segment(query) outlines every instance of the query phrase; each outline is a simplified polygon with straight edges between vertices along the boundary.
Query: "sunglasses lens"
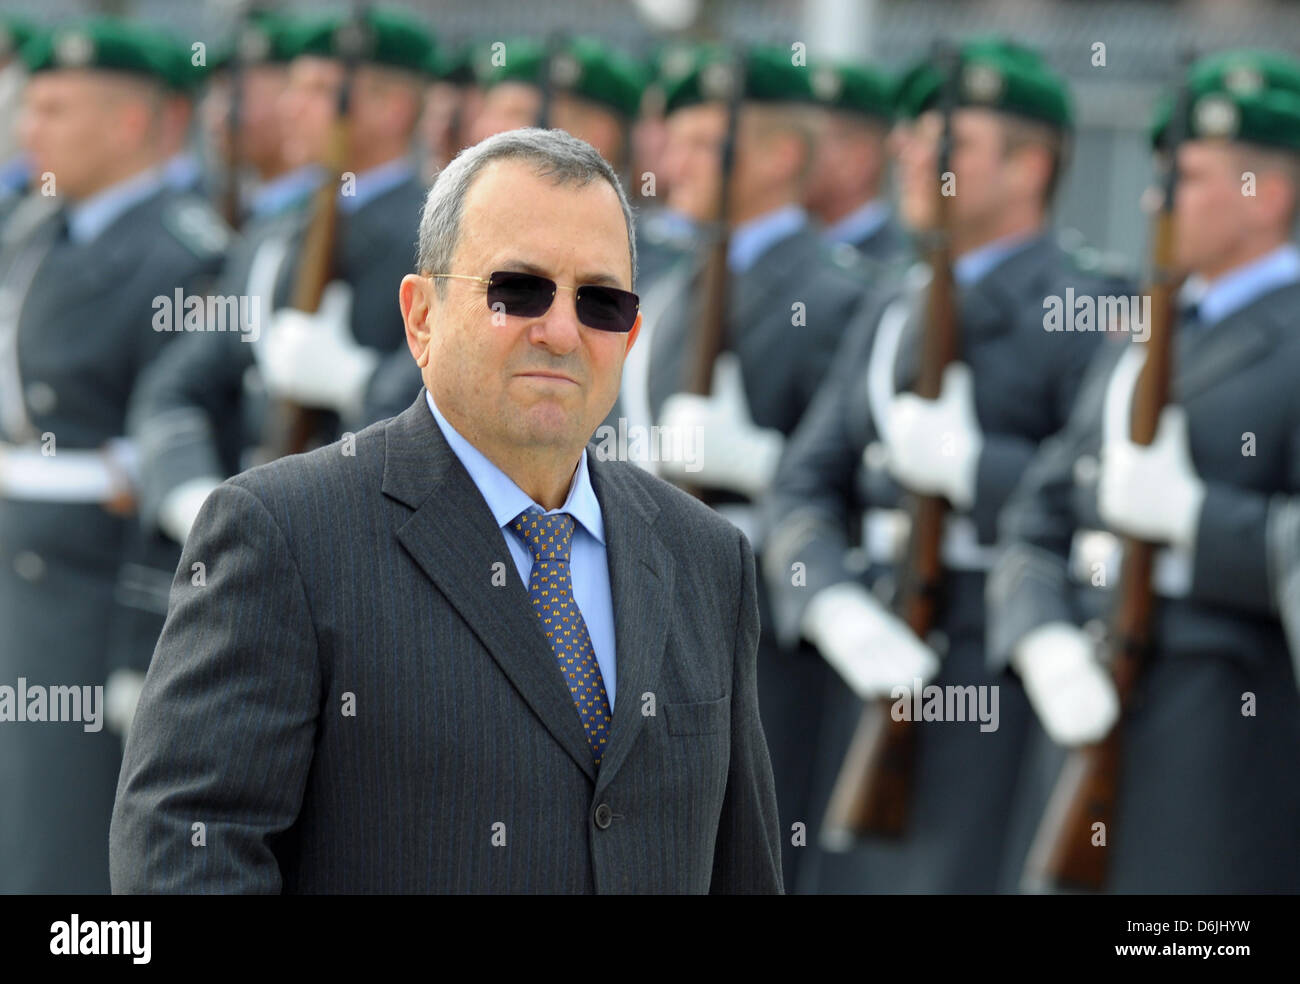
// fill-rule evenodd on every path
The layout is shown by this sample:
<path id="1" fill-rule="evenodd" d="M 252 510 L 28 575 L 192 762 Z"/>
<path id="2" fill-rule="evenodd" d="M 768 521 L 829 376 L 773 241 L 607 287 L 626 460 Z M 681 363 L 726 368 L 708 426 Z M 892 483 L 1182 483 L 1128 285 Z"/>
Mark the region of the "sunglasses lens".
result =
<path id="1" fill-rule="evenodd" d="M 637 315 L 639 300 L 636 294 L 615 288 L 587 284 L 577 291 L 576 309 L 579 320 L 586 325 L 597 330 L 627 333 L 632 329 Z"/>
<path id="2" fill-rule="evenodd" d="M 495 272 L 491 276 L 487 294 L 488 306 L 495 311 L 500 310 L 511 316 L 534 317 L 542 315 L 550 308 L 555 292 L 555 283 L 545 278 L 525 273 Z"/>

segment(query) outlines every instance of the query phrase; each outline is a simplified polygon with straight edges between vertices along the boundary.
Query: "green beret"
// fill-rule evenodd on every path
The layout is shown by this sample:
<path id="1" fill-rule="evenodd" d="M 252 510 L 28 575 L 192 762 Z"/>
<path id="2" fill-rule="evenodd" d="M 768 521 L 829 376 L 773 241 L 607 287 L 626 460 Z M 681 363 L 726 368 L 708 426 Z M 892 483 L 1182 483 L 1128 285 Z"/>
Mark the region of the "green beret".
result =
<path id="1" fill-rule="evenodd" d="M 297 23 L 281 15 L 264 11 L 251 13 L 246 22 L 240 26 L 235 37 L 226 42 L 209 62 L 210 69 L 214 71 L 228 67 L 237 54 L 241 65 L 288 63 L 296 54 L 296 39 Z"/>
<path id="2" fill-rule="evenodd" d="M 308 55 L 342 59 L 351 56 L 358 60 L 383 66 L 425 73 L 435 44 L 433 36 L 421 21 L 401 11 L 385 8 L 366 7 L 363 14 L 361 31 L 350 16 L 340 15 L 314 18 L 299 25 L 295 30 L 291 42 L 294 55 Z"/>
<path id="3" fill-rule="evenodd" d="M 1063 79 L 1048 67 L 1036 51 L 1003 38 L 977 38 L 963 43 L 956 53 L 959 61 L 956 103 L 962 106 L 982 107 L 1043 122 L 1060 129 L 1072 127 L 1072 115 L 1068 89 Z M 901 115 L 916 117 L 938 103 L 943 82 L 942 68 L 924 60 L 910 68 L 900 79 L 895 92 L 895 107 Z"/>
<path id="4" fill-rule="evenodd" d="M 1218 138 L 1300 151 L 1300 60 L 1277 52 L 1238 50 L 1214 54 L 1195 62 L 1187 72 L 1188 104 L 1184 131 L 1189 138 Z M 1157 108 L 1151 131 L 1152 145 L 1159 146 L 1165 137 L 1172 113 L 1173 93 L 1164 96 Z"/>
<path id="5" fill-rule="evenodd" d="M 894 86 L 882 73 L 858 64 L 842 62 L 814 64 L 810 81 L 817 101 L 828 108 L 859 114 L 890 122 L 894 114 Z"/>
<path id="6" fill-rule="evenodd" d="M 37 33 L 35 28 L 28 22 L 20 18 L 5 14 L 0 14 L 0 59 L 7 58 L 19 52 Z"/>
<path id="7" fill-rule="evenodd" d="M 32 73 L 64 69 L 93 69 L 123 72 L 143 76 L 173 87 L 182 82 L 182 70 L 176 42 L 160 34 L 130 22 L 107 18 L 97 18 L 60 27 L 48 32 L 38 32 L 22 49 L 22 57 Z M 187 73 L 189 60 L 187 55 L 185 62 Z"/>
<path id="8" fill-rule="evenodd" d="M 501 65 L 487 65 L 487 74 L 481 77 L 486 88 L 512 81 L 541 87 L 545 72 L 549 71 L 552 90 L 566 92 L 602 105 L 629 119 L 638 115 L 645 79 L 641 66 L 630 58 L 592 39 L 573 38 L 559 43 L 553 51 L 544 44 L 530 39 L 520 39 L 507 43 L 503 51 L 504 59 Z"/>
<path id="9" fill-rule="evenodd" d="M 757 45 L 744 51 L 739 60 L 743 65 L 741 96 L 744 100 L 759 102 L 817 102 L 810 78 L 812 71 L 805 65 L 795 65 L 790 49 Z M 665 79 L 665 113 L 670 114 L 678 109 L 695 104 L 728 99 L 732 89 L 737 62 L 737 57 L 719 46 L 702 46 L 696 49 L 692 65 L 685 73 L 673 79 Z"/>
<path id="10" fill-rule="evenodd" d="M 477 79 L 473 65 L 471 48 L 467 44 L 454 48 L 431 48 L 431 55 L 426 65 L 426 73 L 436 80 L 460 86 L 477 84 Z"/>

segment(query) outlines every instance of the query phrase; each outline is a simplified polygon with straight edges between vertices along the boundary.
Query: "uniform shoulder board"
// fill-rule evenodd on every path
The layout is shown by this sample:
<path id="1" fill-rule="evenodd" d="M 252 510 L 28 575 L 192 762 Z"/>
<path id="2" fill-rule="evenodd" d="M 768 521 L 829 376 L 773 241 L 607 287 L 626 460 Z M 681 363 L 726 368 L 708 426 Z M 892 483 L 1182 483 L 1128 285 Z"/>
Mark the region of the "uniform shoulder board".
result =
<path id="1" fill-rule="evenodd" d="M 163 211 L 163 222 L 169 232 L 199 258 L 212 258 L 225 252 L 229 246 L 233 235 L 231 230 L 214 210 L 205 201 L 189 196 L 170 202 Z"/>

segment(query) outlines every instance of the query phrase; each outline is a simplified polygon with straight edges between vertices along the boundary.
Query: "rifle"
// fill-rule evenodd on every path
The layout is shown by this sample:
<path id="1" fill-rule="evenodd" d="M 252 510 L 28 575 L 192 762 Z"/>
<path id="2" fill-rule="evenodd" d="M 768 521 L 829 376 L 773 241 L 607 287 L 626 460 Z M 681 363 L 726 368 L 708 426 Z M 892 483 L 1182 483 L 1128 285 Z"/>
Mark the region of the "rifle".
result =
<path id="1" fill-rule="evenodd" d="M 221 198 L 221 212 L 224 220 L 231 229 L 238 231 L 242 217 L 242 205 L 240 191 L 241 146 L 240 131 L 242 122 L 243 80 L 243 67 L 242 36 L 247 23 L 247 12 L 241 9 L 237 12 L 234 43 L 229 64 L 229 97 L 227 127 L 227 159 Z"/>
<path id="2" fill-rule="evenodd" d="M 893 699 L 881 697 L 866 704 L 835 784 L 823 822 L 821 841 L 828 850 L 845 850 L 857 840 L 870 835 L 899 837 L 906 827 L 915 758 L 914 722 L 894 719 L 890 712 Z M 927 296 L 927 313 L 916 392 L 922 399 L 938 399 L 945 368 L 958 357 L 959 340 L 953 271 L 950 201 L 942 191 L 951 165 L 953 115 L 960 64 L 957 52 L 939 43 L 933 57 L 944 73 L 939 105 L 944 123 L 939 147 L 936 190 L 936 228 L 926 236 L 926 254 L 932 277 Z M 927 637 L 935 620 L 943 577 L 941 548 L 948 503 L 940 496 L 913 494 L 909 496 L 910 530 L 905 562 L 901 567 L 894 610 L 920 640 Z"/>
<path id="3" fill-rule="evenodd" d="M 695 314 L 694 354 L 687 371 L 685 392 L 703 396 L 710 395 L 715 362 L 725 347 L 729 302 L 730 191 L 735 159 L 737 130 L 746 79 L 746 65 L 743 53 L 736 49 L 726 62 L 729 85 L 726 94 L 727 123 L 720 158 L 719 188 L 709 249 L 702 271 L 698 304 Z M 683 486 L 684 490 L 706 502 L 710 497 L 705 490 L 692 486 Z"/>
<path id="4" fill-rule="evenodd" d="M 345 69 L 326 151 L 324 180 L 313 194 L 308 225 L 304 236 L 291 301 L 292 308 L 309 313 L 317 312 L 325 288 L 333 276 L 334 255 L 338 234 L 338 197 L 341 178 L 350 156 L 350 124 L 351 98 L 356 67 L 369 46 L 370 38 L 366 25 L 364 5 L 360 5 L 341 33 L 338 42 Z M 288 400 L 275 400 L 269 408 L 267 430 L 259 456 L 266 461 L 307 450 L 326 424 L 328 417 L 325 411 L 300 406 Z"/>
<path id="5" fill-rule="evenodd" d="M 1101 659 L 1110 665 L 1121 709 L 1121 718 L 1102 740 L 1070 750 L 1028 853 L 1022 881 L 1026 890 L 1035 892 L 1053 888 L 1097 891 L 1104 887 L 1109 855 L 1092 843 L 1097 823 L 1109 838 L 1117 797 L 1122 749 L 1122 720 L 1152 643 L 1154 545 L 1132 537 L 1124 537 L 1121 574 L 1111 622 L 1101 646 Z M 1166 171 L 1163 177 L 1163 200 L 1154 220 L 1150 280 L 1146 292 L 1151 301 L 1152 329 L 1146 344 L 1145 362 L 1134 388 L 1130 433 L 1133 443 L 1146 446 L 1153 442 L 1161 412 L 1168 402 L 1177 314 L 1176 295 L 1182 279 L 1175 271 L 1176 228 L 1173 209 L 1177 183 L 1177 151 L 1185 135 L 1189 95 L 1185 70 L 1168 128 Z"/>

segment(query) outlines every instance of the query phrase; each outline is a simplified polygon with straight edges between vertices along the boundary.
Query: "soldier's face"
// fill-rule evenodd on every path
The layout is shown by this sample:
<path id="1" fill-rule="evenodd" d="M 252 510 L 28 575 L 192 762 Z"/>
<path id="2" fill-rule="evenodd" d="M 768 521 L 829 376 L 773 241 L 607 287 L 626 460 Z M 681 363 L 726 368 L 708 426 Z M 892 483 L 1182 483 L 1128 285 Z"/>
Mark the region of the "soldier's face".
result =
<path id="1" fill-rule="evenodd" d="M 805 193 L 805 204 L 815 212 L 842 199 L 847 191 L 878 187 L 886 165 L 884 128 L 845 113 L 829 113 L 814 158 Z"/>
<path id="2" fill-rule="evenodd" d="M 44 182 L 43 175 L 52 175 L 55 194 L 77 198 L 91 194 L 117 179 L 124 162 L 147 163 L 137 159 L 157 140 L 156 126 L 162 103 L 150 84 L 114 73 L 84 70 L 60 70 L 36 73 L 26 85 L 19 127 L 20 138 L 39 181 Z"/>
<path id="3" fill-rule="evenodd" d="M 667 205 L 700 223 L 714 220 L 721 186 L 720 164 L 727 125 L 727 108 L 721 103 L 705 103 L 678 109 L 667 118 L 665 146 L 660 164 L 669 187 Z"/>
<path id="4" fill-rule="evenodd" d="M 535 86 L 514 82 L 504 82 L 494 86 L 484 94 L 482 105 L 474 122 L 471 134 L 471 143 L 475 143 L 501 132 L 532 126 L 536 123 L 541 105 L 541 93 Z"/>
<path id="5" fill-rule="evenodd" d="M 1178 180 L 1175 202 L 1177 261 L 1180 269 L 1212 277 L 1235 264 L 1242 247 L 1254 234 L 1255 199 L 1246 194 L 1240 163 L 1234 148 L 1226 142 L 1213 140 L 1199 140 L 1183 143 L 1178 152 Z"/>
<path id="6" fill-rule="evenodd" d="M 344 69 L 341 63 L 331 59 L 309 56 L 296 58 L 290 65 L 287 85 L 278 104 L 281 125 L 284 136 L 284 152 L 287 163 L 293 167 L 322 162 L 326 158 L 332 124 L 336 116 L 339 90 L 344 78 Z"/>
<path id="7" fill-rule="evenodd" d="M 284 139 L 277 105 L 287 86 L 288 72 L 282 65 L 248 65 L 241 69 L 241 95 L 238 109 L 240 129 L 239 136 L 241 161 L 250 163 L 259 168 L 273 169 L 281 157 Z M 230 162 L 230 122 L 232 81 L 228 73 L 213 81 L 202 103 L 200 113 L 206 139 L 222 162 Z"/>
<path id="8" fill-rule="evenodd" d="M 952 179 L 948 186 L 951 217 L 955 227 L 968 228 L 991 223 L 1005 206 L 1009 195 L 1015 194 L 1016 176 L 1008 170 L 1004 153 L 1005 135 L 997 114 L 978 108 L 962 108 L 953 113 L 953 140 L 950 165 Z M 936 197 L 939 189 L 938 156 L 942 132 L 942 117 L 936 110 L 921 114 L 914 125 L 896 135 L 899 148 L 900 213 L 909 227 L 921 231 L 934 229 L 938 217 Z"/>
<path id="9" fill-rule="evenodd" d="M 489 310 L 484 284 L 459 280 L 445 280 L 446 297 L 438 298 L 432 281 L 412 276 L 403 281 L 402 302 L 410 346 L 437 405 L 460 432 L 487 454 L 577 454 L 612 407 L 619 387 L 624 357 L 635 340 L 640 324 L 629 333 L 604 332 L 579 323 L 573 290 L 558 290 L 548 311 L 539 317 L 514 316 Z M 473 183 L 464 204 L 459 241 L 450 271 L 429 271 L 486 277 L 496 270 L 535 273 L 567 286 L 600 283 L 631 290 L 631 272 L 626 226 L 616 192 L 601 179 L 582 186 L 537 177 L 530 166 L 515 160 L 490 163 Z"/>

